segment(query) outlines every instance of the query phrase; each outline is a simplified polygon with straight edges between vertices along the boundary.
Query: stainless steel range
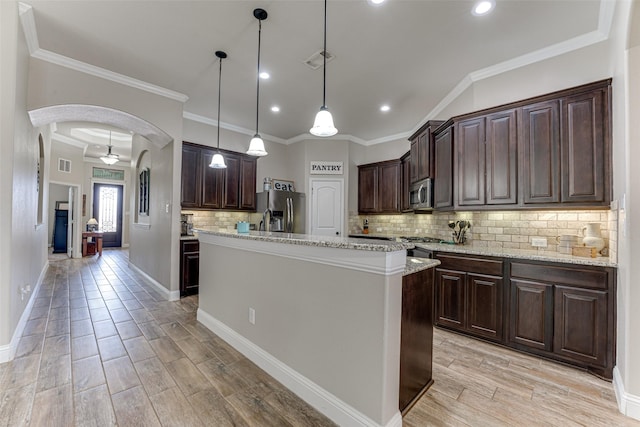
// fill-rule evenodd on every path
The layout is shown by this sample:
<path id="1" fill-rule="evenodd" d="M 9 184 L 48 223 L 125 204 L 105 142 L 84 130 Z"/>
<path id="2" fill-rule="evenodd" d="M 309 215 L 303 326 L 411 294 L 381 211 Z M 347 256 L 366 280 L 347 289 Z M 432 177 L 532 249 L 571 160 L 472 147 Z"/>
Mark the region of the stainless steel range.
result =
<path id="1" fill-rule="evenodd" d="M 405 236 L 401 236 L 400 239 L 407 242 L 416 243 L 440 243 L 443 239 L 433 237 Z M 433 258 L 433 252 L 432 250 L 416 247 L 412 249 L 407 249 L 407 256 L 421 258 Z"/>

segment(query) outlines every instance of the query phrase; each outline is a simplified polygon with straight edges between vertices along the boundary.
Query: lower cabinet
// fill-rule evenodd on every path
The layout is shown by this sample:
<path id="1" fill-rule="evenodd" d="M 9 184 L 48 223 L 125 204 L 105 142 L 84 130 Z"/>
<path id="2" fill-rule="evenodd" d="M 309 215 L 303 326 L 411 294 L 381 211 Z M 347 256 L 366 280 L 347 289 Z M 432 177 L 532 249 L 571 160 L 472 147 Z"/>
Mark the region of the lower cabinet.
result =
<path id="1" fill-rule="evenodd" d="M 399 408 L 403 416 L 432 384 L 433 315 L 432 311 L 433 303 L 433 269 L 428 269 L 419 272 L 404 276 L 402 286 L 401 342 L 400 357 L 400 375 Z"/>
<path id="2" fill-rule="evenodd" d="M 529 353 L 575 365 L 604 378 L 611 379 L 615 356 L 615 296 L 616 268 L 537 261 L 495 258 L 447 253 L 437 253 L 435 258 L 442 262 L 435 270 L 435 325 L 476 337 L 490 340 Z"/>
<path id="3" fill-rule="evenodd" d="M 598 375 L 610 379 L 615 359 L 615 269 L 611 268 L 576 265 L 553 265 L 528 262 L 511 262 L 510 344 L 516 348 L 581 366 Z"/>
<path id="4" fill-rule="evenodd" d="M 496 341 L 503 341 L 503 261 L 498 259 L 474 256 L 469 256 L 437 253 L 436 257 L 442 264 L 435 269 L 436 307 L 436 324 L 461 331 L 472 335 Z"/>
<path id="5" fill-rule="evenodd" d="M 182 297 L 190 295 L 197 294 L 199 290 L 199 240 L 180 240 L 180 296 Z"/>

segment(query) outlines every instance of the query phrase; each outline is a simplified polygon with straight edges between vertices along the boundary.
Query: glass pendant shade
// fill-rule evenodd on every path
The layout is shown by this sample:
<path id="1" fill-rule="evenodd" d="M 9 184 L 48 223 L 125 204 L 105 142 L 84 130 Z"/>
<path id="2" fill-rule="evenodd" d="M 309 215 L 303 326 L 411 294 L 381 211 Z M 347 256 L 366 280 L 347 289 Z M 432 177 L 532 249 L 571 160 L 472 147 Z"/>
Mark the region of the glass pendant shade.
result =
<path id="1" fill-rule="evenodd" d="M 212 158 L 211 162 L 208 166 L 215 169 L 224 169 L 227 167 L 224 160 L 223 156 L 219 153 L 216 153 Z"/>
<path id="2" fill-rule="evenodd" d="M 265 156 L 269 153 L 265 150 L 265 146 L 263 141 L 259 134 L 257 134 L 251 139 L 249 148 L 246 153 L 246 154 L 254 156 Z"/>
<path id="3" fill-rule="evenodd" d="M 314 124 L 310 131 L 312 135 L 320 137 L 329 137 L 335 135 L 338 131 L 334 125 L 332 116 L 328 109 L 324 105 L 317 114 L 315 118 Z"/>
<path id="4" fill-rule="evenodd" d="M 108 165 L 112 165 L 118 162 L 119 161 L 119 157 L 117 154 L 113 154 L 111 151 L 112 147 L 110 144 L 108 147 L 108 153 L 104 156 L 100 157 L 100 158 L 104 163 Z M 111 145 L 111 131 L 109 137 L 110 139 L 109 141 Z"/>

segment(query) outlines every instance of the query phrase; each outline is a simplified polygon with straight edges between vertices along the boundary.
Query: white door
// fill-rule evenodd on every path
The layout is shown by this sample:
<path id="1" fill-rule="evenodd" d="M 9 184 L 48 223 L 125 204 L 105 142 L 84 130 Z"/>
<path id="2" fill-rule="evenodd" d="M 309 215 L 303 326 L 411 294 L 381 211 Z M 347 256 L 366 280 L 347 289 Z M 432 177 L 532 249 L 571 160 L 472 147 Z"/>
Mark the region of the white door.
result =
<path id="1" fill-rule="evenodd" d="M 311 234 L 318 235 L 323 235 L 338 236 L 342 235 L 344 210 L 343 207 L 343 191 L 344 181 L 341 179 L 312 179 L 310 183 L 312 196 L 311 203 Z"/>
<path id="2" fill-rule="evenodd" d="M 70 186 L 68 192 L 68 213 L 67 236 L 67 253 L 70 258 L 73 254 L 73 242 L 75 222 L 75 187 Z"/>

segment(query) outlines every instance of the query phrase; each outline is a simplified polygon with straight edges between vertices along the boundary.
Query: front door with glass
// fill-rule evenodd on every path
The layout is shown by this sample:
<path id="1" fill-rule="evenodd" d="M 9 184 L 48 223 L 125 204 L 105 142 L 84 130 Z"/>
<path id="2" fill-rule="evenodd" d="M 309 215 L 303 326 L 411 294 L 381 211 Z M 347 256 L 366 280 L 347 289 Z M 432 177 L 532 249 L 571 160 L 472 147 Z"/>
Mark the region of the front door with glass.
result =
<path id="1" fill-rule="evenodd" d="M 93 216 L 99 222 L 98 231 L 103 232 L 103 247 L 122 247 L 122 241 L 123 185 L 101 184 L 94 184 L 93 199 Z"/>

